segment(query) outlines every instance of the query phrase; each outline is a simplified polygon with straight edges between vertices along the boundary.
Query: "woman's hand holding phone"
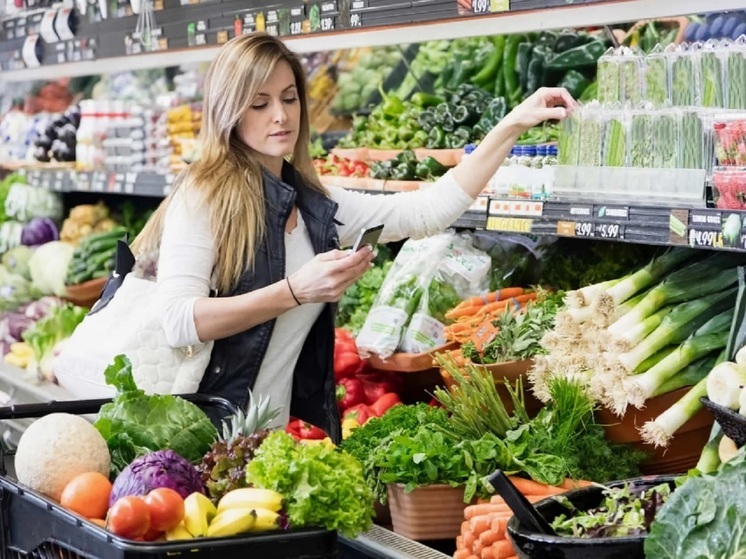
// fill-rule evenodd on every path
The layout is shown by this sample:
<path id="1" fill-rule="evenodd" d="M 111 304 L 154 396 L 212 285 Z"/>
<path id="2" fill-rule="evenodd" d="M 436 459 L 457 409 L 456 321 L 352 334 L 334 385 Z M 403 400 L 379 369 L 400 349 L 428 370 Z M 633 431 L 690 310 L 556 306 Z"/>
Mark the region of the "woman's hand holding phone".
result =
<path id="1" fill-rule="evenodd" d="M 370 246 L 365 246 L 356 252 L 336 250 L 318 255 L 289 278 L 289 282 L 296 297 L 301 304 L 316 303 L 331 303 L 338 302 L 342 297 L 345 291 L 354 283 L 371 267 L 375 254 Z"/>

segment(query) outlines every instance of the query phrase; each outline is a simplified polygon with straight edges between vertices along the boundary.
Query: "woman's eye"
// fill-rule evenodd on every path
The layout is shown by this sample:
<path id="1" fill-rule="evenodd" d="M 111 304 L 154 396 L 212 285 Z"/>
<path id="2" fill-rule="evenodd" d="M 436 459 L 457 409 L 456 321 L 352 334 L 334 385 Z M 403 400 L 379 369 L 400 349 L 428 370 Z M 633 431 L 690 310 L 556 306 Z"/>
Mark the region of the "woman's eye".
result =
<path id="1" fill-rule="evenodd" d="M 283 100 L 284 102 L 288 104 L 292 104 L 299 100 L 298 99 L 297 97 L 292 97 L 294 98 L 288 98 Z"/>
<path id="2" fill-rule="evenodd" d="M 254 105 L 253 104 L 251 108 L 255 110 L 260 110 L 267 107 L 269 105 L 266 103 L 262 103 L 264 104 L 258 104 Z"/>

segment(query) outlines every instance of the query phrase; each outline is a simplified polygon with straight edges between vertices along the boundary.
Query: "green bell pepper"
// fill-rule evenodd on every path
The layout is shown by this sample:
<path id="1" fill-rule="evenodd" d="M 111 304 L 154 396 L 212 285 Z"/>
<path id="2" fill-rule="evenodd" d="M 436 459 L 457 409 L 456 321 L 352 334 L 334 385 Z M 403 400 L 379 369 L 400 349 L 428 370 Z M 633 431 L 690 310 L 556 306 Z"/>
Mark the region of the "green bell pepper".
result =
<path id="1" fill-rule="evenodd" d="M 434 126 L 430 131 L 428 135 L 428 139 L 427 146 L 430 149 L 441 149 L 445 148 L 446 142 L 446 136 L 444 130 L 439 126 Z"/>
<path id="2" fill-rule="evenodd" d="M 588 42 L 585 35 L 580 35 L 573 31 L 562 31 L 556 41 L 554 48 L 554 53 L 560 53 L 582 45 Z"/>
<path id="3" fill-rule="evenodd" d="M 394 95 L 388 95 L 384 92 L 382 83 L 380 84 L 378 89 L 382 99 L 381 109 L 384 115 L 394 117 L 399 117 L 405 112 L 405 106 L 403 101 Z"/>
<path id="4" fill-rule="evenodd" d="M 506 37 L 502 35 L 494 37 L 492 40 L 494 47 L 485 64 L 479 72 L 470 79 L 471 83 L 479 87 L 484 87 L 493 82 L 500 66 L 503 62 L 504 54 L 506 47 Z"/>
<path id="5" fill-rule="evenodd" d="M 552 53 L 545 45 L 538 45 L 534 47 L 528 69 L 528 75 L 527 84 L 525 92 L 528 96 L 532 94 L 543 85 L 542 81 L 545 69 L 546 57 Z"/>
<path id="6" fill-rule="evenodd" d="M 453 121 L 456 126 L 470 126 L 477 123 L 480 117 L 480 113 L 475 110 L 469 109 L 466 105 L 462 105 L 455 108 L 452 114 Z"/>
<path id="7" fill-rule="evenodd" d="M 527 88 L 528 72 L 528 68 L 534 48 L 533 44 L 529 42 L 524 42 L 519 45 L 516 60 L 516 69 L 522 94 Z"/>
<path id="8" fill-rule="evenodd" d="M 426 132 L 429 132 L 433 126 L 437 125 L 438 119 L 436 115 L 432 109 L 426 109 L 420 113 L 417 122 L 419 127 Z"/>
<path id="9" fill-rule="evenodd" d="M 456 89 L 462 84 L 466 83 L 474 73 L 476 69 L 476 62 L 470 58 L 461 59 L 458 63 L 451 79 L 447 85 L 447 89 L 452 90 Z"/>
<path id="10" fill-rule="evenodd" d="M 457 149 L 462 148 L 469 143 L 471 136 L 471 129 L 465 126 L 460 126 L 452 133 L 447 136 L 446 141 L 446 147 L 450 149 Z"/>
<path id="11" fill-rule="evenodd" d="M 408 162 L 404 162 L 399 164 L 393 168 L 390 175 L 390 179 L 395 180 L 413 180 L 417 177 L 415 175 L 416 165 Z"/>
<path id="12" fill-rule="evenodd" d="M 431 107 L 437 106 L 439 104 L 444 102 L 445 100 L 439 96 L 422 92 L 418 92 L 411 95 L 410 102 L 418 107 L 426 108 Z"/>
<path id="13" fill-rule="evenodd" d="M 434 158 L 429 156 L 418 162 L 416 169 L 416 175 L 419 179 L 428 181 L 436 179 L 444 175 L 449 169 L 443 165 Z"/>
<path id="14" fill-rule="evenodd" d="M 581 73 L 576 70 L 569 70 L 558 84 L 558 86 L 567 89 L 574 99 L 578 99 L 588 87 L 590 85 L 590 81 Z"/>
<path id="15" fill-rule="evenodd" d="M 450 111 L 441 118 L 439 123 L 442 130 L 447 133 L 450 133 L 454 131 L 456 127 L 456 124 L 453 117 Z"/>
<path id="16" fill-rule="evenodd" d="M 558 54 L 552 54 L 546 57 L 545 65 L 547 69 L 552 71 L 578 69 L 592 67 L 596 66 L 598 60 L 604 53 L 607 49 L 606 43 L 599 40 L 595 40 L 591 42 Z"/>

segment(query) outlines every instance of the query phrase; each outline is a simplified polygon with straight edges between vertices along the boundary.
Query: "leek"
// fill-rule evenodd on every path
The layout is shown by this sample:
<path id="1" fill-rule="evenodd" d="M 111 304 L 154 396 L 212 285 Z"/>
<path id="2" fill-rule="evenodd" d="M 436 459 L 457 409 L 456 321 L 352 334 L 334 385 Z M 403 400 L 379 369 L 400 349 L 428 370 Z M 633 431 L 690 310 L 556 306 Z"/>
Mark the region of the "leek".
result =
<path id="1" fill-rule="evenodd" d="M 649 357 L 638 366 L 633 373 L 636 374 L 644 373 L 659 363 L 679 347 L 676 345 L 669 345 Z"/>
<path id="2" fill-rule="evenodd" d="M 734 313 L 732 308 L 710 320 L 691 337 L 685 341 L 672 353 L 646 372 L 628 379 L 626 386 L 628 393 L 628 402 L 639 408 L 643 406 L 645 401 L 653 395 L 659 387 L 688 365 L 712 352 L 726 347 L 728 341 L 730 328 Z"/>
<path id="3" fill-rule="evenodd" d="M 593 305 L 596 312 L 594 319 L 594 325 L 603 329 L 607 328 L 614 322 L 633 310 L 636 305 L 644 299 L 649 290 L 642 292 L 613 309 L 613 313 L 604 312 L 605 306 L 601 304 Z"/>
<path id="4" fill-rule="evenodd" d="M 599 295 L 615 285 L 621 282 L 623 278 L 619 278 L 602 282 L 571 291 L 566 294 L 566 300 L 569 308 L 574 309 L 579 309 L 590 305 Z"/>
<path id="5" fill-rule="evenodd" d="M 706 378 L 698 383 L 670 408 L 653 421 L 646 422 L 640 431 L 644 441 L 655 446 L 668 446 L 670 440 L 679 429 L 703 407 L 699 399 L 707 395 Z"/>
<path id="6" fill-rule="evenodd" d="M 620 353 L 628 351 L 639 344 L 662 323 L 663 319 L 670 313 L 673 307 L 665 307 L 632 327 L 620 336 L 616 337 L 612 337 L 613 343 Z"/>
<path id="7" fill-rule="evenodd" d="M 666 252 L 660 256 L 655 258 L 644 267 L 637 271 L 607 290 L 605 294 L 606 304 L 615 307 L 626 301 L 642 290 L 654 284 L 667 274 L 694 256 L 695 252 L 688 249 L 674 249 Z"/>
<path id="8" fill-rule="evenodd" d="M 742 392 L 742 388 L 746 383 L 746 369 L 740 367 L 735 363 L 726 361 L 719 364 L 712 369 L 706 380 L 707 395 L 710 400 L 715 403 L 730 409 L 736 410 L 740 408 L 740 397 Z"/>
<path id="9" fill-rule="evenodd" d="M 638 345 L 630 351 L 617 356 L 617 363 L 627 372 L 633 371 L 646 359 L 667 345 L 672 344 L 680 344 L 706 322 L 718 314 L 733 307 L 737 288 L 729 289 L 677 305 L 674 309 L 664 317 L 660 325 Z"/>
<path id="10" fill-rule="evenodd" d="M 718 356 L 714 354 L 698 360 L 688 366 L 658 387 L 653 393 L 653 397 L 668 393 L 686 387 L 693 386 L 706 377 L 716 364 Z"/>
<path id="11" fill-rule="evenodd" d="M 715 293 L 738 283 L 737 269 L 733 268 L 718 270 L 711 257 L 674 272 L 648 294 L 635 308 L 609 327 L 610 333 L 616 337 L 621 337 L 627 331 L 666 305 L 688 302 L 701 297 Z"/>
<path id="12" fill-rule="evenodd" d="M 703 449 L 701 456 L 695 468 L 703 474 L 714 473 L 719 467 L 721 463 L 718 450 L 721 440 L 724 435 L 721 428 L 717 422 L 713 426 L 709 440 Z"/>

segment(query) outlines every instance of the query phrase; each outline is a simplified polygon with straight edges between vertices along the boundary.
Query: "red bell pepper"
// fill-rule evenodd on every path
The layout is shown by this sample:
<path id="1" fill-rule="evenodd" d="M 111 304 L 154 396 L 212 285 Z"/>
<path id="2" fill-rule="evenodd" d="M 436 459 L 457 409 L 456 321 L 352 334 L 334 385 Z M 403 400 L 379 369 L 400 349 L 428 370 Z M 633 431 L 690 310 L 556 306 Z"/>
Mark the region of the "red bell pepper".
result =
<path id="1" fill-rule="evenodd" d="M 355 378 L 343 378 L 338 383 L 336 392 L 337 400 L 340 410 L 343 412 L 349 408 L 365 402 L 365 394 L 363 385 L 361 381 Z"/>
<path id="2" fill-rule="evenodd" d="M 349 352 L 342 352 L 334 356 L 334 371 L 335 379 L 338 383 L 342 379 L 351 377 L 359 372 L 361 365 L 361 360 L 358 354 Z"/>
<path id="3" fill-rule="evenodd" d="M 361 382 L 363 386 L 365 395 L 365 403 L 369 405 L 373 404 L 379 399 L 390 391 L 384 382 L 373 382 L 361 379 Z"/>
<path id="4" fill-rule="evenodd" d="M 370 408 L 365 404 L 359 404 L 347 409 L 344 414 L 344 419 L 352 418 L 356 420 L 360 426 L 365 424 L 372 416 Z"/>
<path id="5" fill-rule="evenodd" d="M 302 420 L 290 418 L 291 420 L 286 428 L 286 432 L 292 436 L 296 441 L 305 440 L 323 440 L 327 435 L 323 430 L 313 425 Z"/>
<path id="6" fill-rule="evenodd" d="M 382 417 L 389 409 L 398 404 L 402 404 L 397 394 L 393 393 L 387 393 L 377 400 L 376 402 L 369 406 L 370 410 L 375 417 Z"/>

